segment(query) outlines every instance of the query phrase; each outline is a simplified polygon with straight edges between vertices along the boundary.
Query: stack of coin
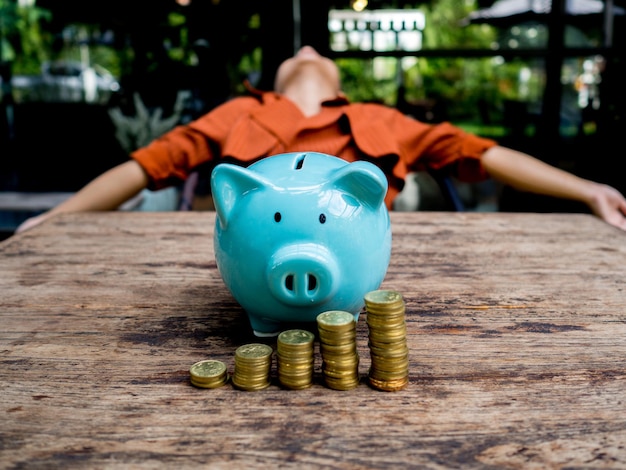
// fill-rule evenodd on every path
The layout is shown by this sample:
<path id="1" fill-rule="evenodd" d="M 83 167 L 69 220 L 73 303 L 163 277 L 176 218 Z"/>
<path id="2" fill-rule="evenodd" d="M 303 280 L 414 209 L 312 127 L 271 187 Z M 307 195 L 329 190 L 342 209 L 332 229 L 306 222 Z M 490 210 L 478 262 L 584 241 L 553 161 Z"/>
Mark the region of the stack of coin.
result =
<path id="1" fill-rule="evenodd" d="M 278 336 L 277 341 L 277 365 L 278 377 L 280 384 L 286 388 L 297 390 L 307 388 L 311 386 L 312 382 L 314 362 L 314 334 L 308 331 L 300 329 L 293 329 L 281 332 Z"/>
<path id="2" fill-rule="evenodd" d="M 253 343 L 239 346 L 235 352 L 235 365 L 232 380 L 233 385 L 239 389 L 247 391 L 255 391 L 267 388 L 270 384 L 270 374 L 273 349 L 268 345 L 257 343 Z"/>
<path id="3" fill-rule="evenodd" d="M 371 365 L 369 373 L 369 382 L 373 387 L 383 391 L 395 391 L 403 389 L 408 383 L 409 367 L 408 348 L 406 338 L 405 305 L 401 294 L 395 291 L 387 290 L 377 290 L 365 294 L 365 304 L 367 315 L 367 323 L 369 330 L 369 345 L 371 361 Z"/>
<path id="4" fill-rule="evenodd" d="M 359 386 L 358 368 L 359 358 L 356 346 L 356 323 L 354 315 L 345 311 L 334 310 L 321 313 L 317 317 L 317 322 L 320 341 L 320 349 L 322 357 L 322 371 L 326 385 L 330 388 L 338 390 L 349 390 Z"/>
<path id="5" fill-rule="evenodd" d="M 227 383 L 229 376 L 228 378 L 227 368 L 223 362 L 216 360 L 203 360 L 192 365 L 190 369 L 190 380 L 192 385 L 202 388 L 217 388 Z"/>

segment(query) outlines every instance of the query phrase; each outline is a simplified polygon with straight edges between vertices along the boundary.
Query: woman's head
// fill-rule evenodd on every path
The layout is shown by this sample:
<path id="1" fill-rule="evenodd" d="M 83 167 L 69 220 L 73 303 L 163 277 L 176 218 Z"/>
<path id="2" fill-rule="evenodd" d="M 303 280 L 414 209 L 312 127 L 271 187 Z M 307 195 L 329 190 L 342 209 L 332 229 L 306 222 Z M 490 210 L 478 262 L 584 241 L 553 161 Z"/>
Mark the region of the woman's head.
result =
<path id="1" fill-rule="evenodd" d="M 274 86 L 274 90 L 279 93 L 283 93 L 287 87 L 294 84 L 294 81 L 314 79 L 322 80 L 326 86 L 333 89 L 336 94 L 340 91 L 340 76 L 339 71 L 336 65 L 331 59 L 321 56 L 315 49 L 310 46 L 304 46 L 292 57 L 282 62 L 276 73 Z"/>

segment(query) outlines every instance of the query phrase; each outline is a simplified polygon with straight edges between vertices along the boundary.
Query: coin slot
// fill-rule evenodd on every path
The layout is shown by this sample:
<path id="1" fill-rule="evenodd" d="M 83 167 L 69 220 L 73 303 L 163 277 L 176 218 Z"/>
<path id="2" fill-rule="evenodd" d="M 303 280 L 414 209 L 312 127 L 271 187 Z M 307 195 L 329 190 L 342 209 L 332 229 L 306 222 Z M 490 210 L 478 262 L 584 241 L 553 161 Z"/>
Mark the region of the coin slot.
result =
<path id="1" fill-rule="evenodd" d="M 314 291 L 317 287 L 317 280 L 316 276 L 309 274 L 306 275 L 307 287 L 307 291 Z M 290 274 L 285 277 L 285 288 L 289 291 L 294 291 L 294 275 Z"/>
<path id="2" fill-rule="evenodd" d="M 301 155 L 296 161 L 296 165 L 295 169 L 298 170 L 302 169 L 305 157 L 305 155 Z"/>

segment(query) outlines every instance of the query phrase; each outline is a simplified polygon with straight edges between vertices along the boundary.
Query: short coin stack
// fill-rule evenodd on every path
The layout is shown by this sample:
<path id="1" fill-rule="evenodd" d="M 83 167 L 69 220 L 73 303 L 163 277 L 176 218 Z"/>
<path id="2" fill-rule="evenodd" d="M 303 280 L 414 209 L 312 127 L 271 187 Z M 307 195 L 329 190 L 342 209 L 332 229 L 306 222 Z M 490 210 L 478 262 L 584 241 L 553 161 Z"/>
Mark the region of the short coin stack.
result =
<path id="1" fill-rule="evenodd" d="M 244 344 L 235 350 L 235 365 L 232 380 L 233 385 L 241 390 L 250 391 L 255 391 L 267 388 L 270 384 L 270 374 L 273 349 L 268 345 L 258 343 Z"/>
<path id="2" fill-rule="evenodd" d="M 408 383 L 409 364 L 408 349 L 406 338 L 405 305 L 401 294 L 395 291 L 387 290 L 377 290 L 365 294 L 365 305 L 367 313 L 367 322 L 369 330 L 369 340 L 368 344 L 370 349 L 371 365 L 369 372 L 369 381 L 372 387 L 384 391 L 395 391 L 403 389 Z"/>
<path id="3" fill-rule="evenodd" d="M 320 349 L 322 357 L 322 369 L 326 385 L 330 388 L 337 390 L 349 390 L 359 386 L 358 368 L 359 358 L 356 346 L 356 322 L 353 314 L 345 311 L 334 310 L 321 313 L 317 317 L 317 322 L 320 341 Z"/>
<path id="4" fill-rule="evenodd" d="M 217 388 L 222 386 L 227 383 L 228 377 L 227 368 L 223 362 L 216 360 L 203 360 L 192 365 L 190 369 L 190 380 L 192 385 L 202 388 Z"/>
<path id="5" fill-rule="evenodd" d="M 277 341 L 277 364 L 278 378 L 281 385 L 287 388 L 296 390 L 308 388 L 312 385 L 312 381 L 314 364 L 314 334 L 308 331 L 300 329 L 293 329 L 281 332 L 278 336 Z"/>

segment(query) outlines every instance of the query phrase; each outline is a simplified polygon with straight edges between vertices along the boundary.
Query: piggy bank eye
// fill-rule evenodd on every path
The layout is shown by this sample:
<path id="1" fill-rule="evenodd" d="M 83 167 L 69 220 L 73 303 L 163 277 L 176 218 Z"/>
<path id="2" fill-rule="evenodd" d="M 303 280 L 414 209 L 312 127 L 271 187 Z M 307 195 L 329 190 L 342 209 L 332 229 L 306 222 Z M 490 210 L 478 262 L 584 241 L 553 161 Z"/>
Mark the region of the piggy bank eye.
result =
<path id="1" fill-rule="evenodd" d="M 326 217 L 324 213 L 321 213 L 319 216 L 319 221 L 322 225 L 323 224 L 326 222 Z"/>
<path id="2" fill-rule="evenodd" d="M 282 217 L 280 213 L 281 212 L 276 212 L 274 215 L 274 219 L 276 222 L 280 222 Z"/>

